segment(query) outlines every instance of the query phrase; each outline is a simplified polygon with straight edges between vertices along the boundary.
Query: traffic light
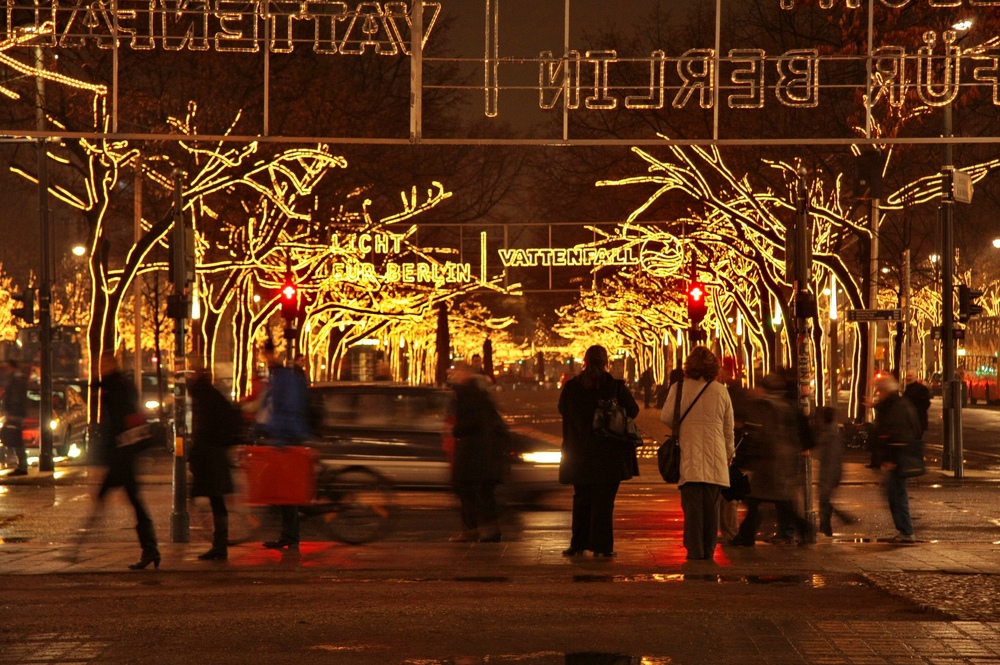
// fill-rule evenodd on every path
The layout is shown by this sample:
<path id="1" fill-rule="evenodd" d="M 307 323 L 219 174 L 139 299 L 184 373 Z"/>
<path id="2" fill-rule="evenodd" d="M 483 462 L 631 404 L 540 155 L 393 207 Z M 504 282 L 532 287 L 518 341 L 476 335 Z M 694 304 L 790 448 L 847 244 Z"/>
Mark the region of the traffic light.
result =
<path id="1" fill-rule="evenodd" d="M 282 316 L 286 321 L 290 323 L 298 318 L 298 287 L 291 275 L 287 275 L 284 283 L 281 288 L 280 296 Z"/>
<path id="2" fill-rule="evenodd" d="M 29 325 L 35 324 L 34 311 L 34 299 L 35 289 L 30 288 L 21 293 L 11 293 L 11 299 L 22 304 L 21 307 L 12 308 L 11 313 L 15 316 L 20 318 Z"/>
<path id="3" fill-rule="evenodd" d="M 704 284 L 699 281 L 691 281 L 688 286 L 687 293 L 688 302 L 687 305 L 689 322 L 693 325 L 697 325 L 704 319 L 707 312 L 706 291 Z"/>
<path id="4" fill-rule="evenodd" d="M 974 301 L 983 295 L 982 290 L 972 289 L 966 285 L 959 285 L 959 318 L 960 322 L 965 323 L 972 317 L 982 313 L 983 307 Z"/>

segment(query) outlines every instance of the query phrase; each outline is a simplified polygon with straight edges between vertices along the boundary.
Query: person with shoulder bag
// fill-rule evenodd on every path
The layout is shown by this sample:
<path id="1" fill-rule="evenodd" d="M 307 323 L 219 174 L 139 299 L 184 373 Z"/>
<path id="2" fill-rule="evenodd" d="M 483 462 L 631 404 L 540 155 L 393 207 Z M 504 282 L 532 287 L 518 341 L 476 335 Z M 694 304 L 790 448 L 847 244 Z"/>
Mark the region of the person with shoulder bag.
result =
<path id="1" fill-rule="evenodd" d="M 614 557 L 613 518 L 615 498 L 621 481 L 639 474 L 636 449 L 605 438 L 594 428 L 594 417 L 600 401 L 615 400 L 629 418 L 636 418 L 640 408 L 622 380 L 614 379 L 608 370 L 609 358 L 607 350 L 598 344 L 588 348 L 584 357 L 584 369 L 579 375 L 569 380 L 562 389 L 558 406 L 562 419 L 563 438 L 559 477 L 560 483 L 573 485 L 574 489 L 570 547 L 563 551 L 563 556 L 576 556 L 591 551 L 595 557 Z"/>
<path id="2" fill-rule="evenodd" d="M 684 543 L 688 560 L 712 560 L 718 542 L 719 520 L 718 504 L 722 489 L 729 487 L 729 467 L 735 455 L 733 407 L 725 385 L 715 381 L 719 374 L 719 363 L 714 354 L 705 346 L 697 346 L 691 351 L 684 364 L 685 379 L 672 387 L 668 395 L 660 418 L 669 427 L 673 424 L 675 407 L 679 406 L 682 415 L 677 433 L 681 453 L 679 486 L 684 517 Z"/>
<path id="3" fill-rule="evenodd" d="M 97 385 L 101 388 L 100 417 L 100 460 L 108 470 L 97 494 L 98 508 L 103 507 L 103 502 L 110 489 L 117 487 L 123 488 L 134 509 L 136 520 L 136 530 L 142 551 L 139 561 L 127 567 L 133 569 L 144 569 L 151 563 L 158 569 L 161 559 L 153 522 L 139 495 L 139 485 L 136 473 L 137 445 L 123 445 L 122 436 L 129 428 L 129 422 L 136 418 L 138 397 L 135 387 L 118 368 L 115 356 L 111 351 L 105 351 L 100 358 L 101 379 Z"/>

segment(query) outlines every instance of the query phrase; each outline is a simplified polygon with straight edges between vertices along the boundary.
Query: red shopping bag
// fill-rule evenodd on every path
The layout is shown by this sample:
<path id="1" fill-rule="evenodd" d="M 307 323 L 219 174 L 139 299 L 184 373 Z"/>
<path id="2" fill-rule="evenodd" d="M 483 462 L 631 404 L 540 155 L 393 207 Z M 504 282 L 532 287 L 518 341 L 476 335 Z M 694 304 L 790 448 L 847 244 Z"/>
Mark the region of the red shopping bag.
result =
<path id="1" fill-rule="evenodd" d="M 316 452 L 311 448 L 300 446 L 281 447 L 263 446 L 246 446 L 245 451 L 245 466 L 247 485 L 247 500 L 248 504 L 267 505 L 304 505 L 312 502 L 315 491 L 315 470 Z"/>

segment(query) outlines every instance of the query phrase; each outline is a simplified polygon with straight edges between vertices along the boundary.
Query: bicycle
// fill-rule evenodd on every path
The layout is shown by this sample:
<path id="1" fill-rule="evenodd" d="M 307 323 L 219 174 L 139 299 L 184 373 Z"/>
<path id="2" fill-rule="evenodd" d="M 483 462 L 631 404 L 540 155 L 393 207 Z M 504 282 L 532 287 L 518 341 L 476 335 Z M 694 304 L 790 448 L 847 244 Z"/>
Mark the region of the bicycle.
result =
<path id="1" fill-rule="evenodd" d="M 332 540 L 352 545 L 358 545 L 377 540 L 387 532 L 394 512 L 394 489 L 391 480 L 372 470 L 361 466 L 333 469 L 325 467 L 320 460 L 317 464 L 315 493 L 312 502 L 298 507 L 304 525 L 315 524 Z M 247 486 L 243 463 L 245 455 L 240 453 L 234 463 L 233 475 L 236 491 L 227 501 L 229 516 L 230 544 L 263 541 L 265 535 L 273 532 L 278 522 L 276 506 L 254 505 L 247 502 Z M 207 502 L 192 499 L 189 512 L 192 533 L 207 541 L 211 540 L 213 525 L 212 514 Z"/>

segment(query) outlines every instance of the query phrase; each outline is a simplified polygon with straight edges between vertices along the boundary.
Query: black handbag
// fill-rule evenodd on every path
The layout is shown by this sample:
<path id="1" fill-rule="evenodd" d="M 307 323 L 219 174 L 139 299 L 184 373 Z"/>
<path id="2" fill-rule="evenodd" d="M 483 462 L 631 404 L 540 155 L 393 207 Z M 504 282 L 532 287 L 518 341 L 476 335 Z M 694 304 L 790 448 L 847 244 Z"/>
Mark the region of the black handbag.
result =
<path id="1" fill-rule="evenodd" d="M 724 498 L 728 501 L 734 501 L 743 499 L 750 494 L 751 488 L 750 480 L 748 475 L 735 465 L 729 466 L 729 487 L 722 488 L 721 493 Z"/>
<path id="2" fill-rule="evenodd" d="M 624 408 L 618 404 L 616 397 L 608 400 L 599 400 L 595 411 L 592 425 L 595 432 L 602 438 L 614 444 L 633 449 L 637 448 L 643 444 L 642 434 L 634 420 L 627 415 Z"/>
<path id="3" fill-rule="evenodd" d="M 679 428 L 687 414 L 707 388 L 711 381 L 705 385 L 685 411 L 683 415 L 680 415 L 680 405 L 683 389 L 683 380 L 677 383 L 678 387 L 675 403 L 672 432 L 657 450 L 657 461 L 660 474 L 664 481 L 671 484 L 679 483 L 680 473 L 680 463 L 681 451 L 679 445 Z"/>

